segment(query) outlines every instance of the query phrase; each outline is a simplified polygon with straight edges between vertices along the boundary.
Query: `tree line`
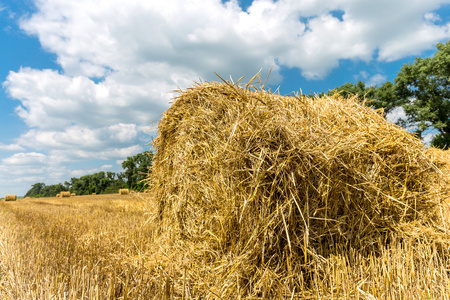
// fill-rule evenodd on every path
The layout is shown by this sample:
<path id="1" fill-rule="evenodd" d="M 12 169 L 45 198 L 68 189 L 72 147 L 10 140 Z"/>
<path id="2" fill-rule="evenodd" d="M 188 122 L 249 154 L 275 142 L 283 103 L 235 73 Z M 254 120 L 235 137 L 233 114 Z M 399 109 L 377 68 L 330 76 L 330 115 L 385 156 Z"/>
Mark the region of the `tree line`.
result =
<path id="1" fill-rule="evenodd" d="M 104 194 L 117 193 L 122 188 L 128 188 L 134 190 L 140 190 L 144 189 L 145 185 L 144 179 L 148 176 L 152 164 L 153 154 L 150 150 L 130 157 L 122 162 L 122 167 L 124 171 L 119 173 L 103 171 L 88 175 L 85 175 L 78 178 L 74 177 L 65 182 L 52 185 L 47 185 L 44 183 L 34 183 L 31 188 L 25 195 L 25 197 L 52 197 L 63 191 L 69 191 L 77 195 Z"/>
<path id="2" fill-rule="evenodd" d="M 450 148 L 450 40 L 444 44 L 440 43 L 436 45 L 437 50 L 432 57 L 424 58 L 416 57 L 414 62 L 403 65 L 393 82 L 387 81 L 378 86 L 367 86 L 362 80 L 355 83 L 347 83 L 326 93 L 330 95 L 339 91 L 343 96 L 356 95 L 362 100 L 367 98 L 366 104 L 376 109 L 384 109 L 385 115 L 397 107 L 402 107 L 406 117 L 398 120 L 397 124 L 405 128 L 411 128 L 420 139 L 425 131 L 434 128 L 438 132 L 431 141 L 431 146 L 446 149 Z M 320 96 L 326 94 L 321 92 Z"/>

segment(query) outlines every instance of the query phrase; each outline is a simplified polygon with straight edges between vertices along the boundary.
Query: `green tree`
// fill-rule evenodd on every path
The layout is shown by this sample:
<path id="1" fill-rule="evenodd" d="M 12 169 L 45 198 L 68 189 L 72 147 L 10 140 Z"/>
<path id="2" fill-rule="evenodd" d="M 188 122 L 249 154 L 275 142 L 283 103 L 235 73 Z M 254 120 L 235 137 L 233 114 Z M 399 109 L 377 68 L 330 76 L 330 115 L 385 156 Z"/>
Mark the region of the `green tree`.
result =
<path id="1" fill-rule="evenodd" d="M 134 189 L 142 189 L 145 184 L 143 181 L 148 175 L 152 164 L 153 152 L 147 151 L 128 158 L 121 164 L 124 169 L 124 173 L 104 172 L 103 171 L 92 174 L 82 176 L 79 178 L 72 177 L 69 181 L 65 181 L 64 184 L 49 185 L 47 186 L 43 183 L 36 183 L 32 185 L 31 189 L 27 192 L 25 196 L 34 197 L 53 197 L 62 191 L 70 190 L 71 193 L 75 193 L 78 195 L 88 195 L 94 193 L 100 194 L 109 193 L 117 193 L 122 188 L 128 187 Z"/>
<path id="2" fill-rule="evenodd" d="M 450 146 L 450 43 L 448 40 L 445 44 L 440 43 L 436 45 L 437 50 L 433 57 L 423 58 L 416 57 L 413 63 L 405 64 L 401 69 L 395 80 L 396 86 L 396 91 L 403 108 L 407 119 L 402 121 L 404 126 L 415 125 L 417 136 L 421 137 L 423 132 L 432 126 L 440 132 L 432 141 L 432 146 L 443 148 Z"/>
<path id="3" fill-rule="evenodd" d="M 122 167 L 124 170 L 124 176 L 127 180 L 128 188 L 142 189 L 145 183 L 141 181 L 148 176 L 152 162 L 153 154 L 150 150 L 145 152 L 141 153 L 131 157 L 127 157 L 127 159 L 122 163 Z"/>
<path id="4" fill-rule="evenodd" d="M 394 84 L 389 81 L 385 82 L 378 87 L 376 86 L 367 86 L 363 81 L 359 81 L 355 84 L 348 82 L 327 93 L 331 95 L 337 92 L 345 97 L 349 97 L 357 94 L 360 101 L 366 101 L 366 105 L 378 109 L 383 108 L 384 115 L 387 115 L 397 104 L 397 99 Z"/>
<path id="5" fill-rule="evenodd" d="M 45 184 L 43 183 L 37 183 L 33 184 L 31 189 L 26 192 L 25 197 L 40 197 L 40 196 L 42 192 L 45 187 Z"/>

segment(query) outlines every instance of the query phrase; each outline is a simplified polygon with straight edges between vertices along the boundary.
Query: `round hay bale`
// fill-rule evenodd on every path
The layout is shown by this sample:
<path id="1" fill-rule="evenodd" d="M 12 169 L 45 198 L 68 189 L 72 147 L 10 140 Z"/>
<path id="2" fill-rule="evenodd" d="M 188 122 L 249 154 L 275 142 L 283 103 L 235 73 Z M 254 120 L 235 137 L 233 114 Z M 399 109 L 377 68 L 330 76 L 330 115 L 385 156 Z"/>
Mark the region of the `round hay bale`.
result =
<path id="1" fill-rule="evenodd" d="M 56 196 L 57 198 L 60 197 L 60 194 L 57 194 Z"/>
<path id="2" fill-rule="evenodd" d="M 427 150 L 427 153 L 433 161 L 434 163 L 442 172 L 446 181 L 450 184 L 450 150 L 444 150 L 431 147 Z"/>
<path id="3" fill-rule="evenodd" d="M 70 197 L 71 195 L 70 191 L 63 191 L 60 193 L 60 197 L 62 198 L 66 197 Z"/>
<path id="4" fill-rule="evenodd" d="M 71 193 L 70 196 L 76 196 L 76 193 Z"/>
<path id="5" fill-rule="evenodd" d="M 16 195 L 5 195 L 5 201 L 16 201 L 17 199 Z"/>
<path id="6" fill-rule="evenodd" d="M 264 281 L 275 285 L 288 279 L 294 285 L 300 281 L 296 274 L 307 274 L 311 261 L 329 255 L 327 251 L 337 245 L 362 249 L 379 242 L 385 233 L 398 231 L 400 223 L 419 219 L 424 220 L 433 217 L 433 208 L 439 203 L 429 183 L 440 178 L 437 169 L 424 154 L 424 145 L 416 138 L 401 128 L 386 121 L 380 113 L 359 102 L 356 97 L 344 98 L 339 95 L 311 98 L 300 95 L 287 97 L 260 90 L 239 87 L 230 83 L 204 83 L 182 91 L 162 117 L 158 127 L 158 135 L 153 144 L 156 152 L 150 177 L 151 193 L 159 208 L 160 235 L 183 241 L 184 248 L 176 250 L 186 256 L 190 253 L 201 269 L 206 264 L 211 269 L 218 268 L 212 285 L 217 292 L 227 288 L 227 294 L 239 293 L 242 297 L 252 284 L 254 289 L 275 288 L 262 283 L 261 274 L 272 277 Z M 203 253 L 206 258 L 198 260 L 199 253 Z"/>
<path id="7" fill-rule="evenodd" d="M 129 189 L 119 189 L 119 195 L 125 195 L 129 194 Z"/>
<path id="8" fill-rule="evenodd" d="M 92 192 L 92 195 L 96 195 L 95 191 L 93 194 Z"/>

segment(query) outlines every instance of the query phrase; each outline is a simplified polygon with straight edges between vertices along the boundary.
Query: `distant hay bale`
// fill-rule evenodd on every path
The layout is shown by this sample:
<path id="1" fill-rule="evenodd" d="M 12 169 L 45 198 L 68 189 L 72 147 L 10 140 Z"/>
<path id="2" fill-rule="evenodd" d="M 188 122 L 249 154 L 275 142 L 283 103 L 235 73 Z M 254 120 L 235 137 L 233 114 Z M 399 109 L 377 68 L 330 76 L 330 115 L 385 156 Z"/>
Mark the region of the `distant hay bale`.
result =
<path id="1" fill-rule="evenodd" d="M 60 194 L 61 198 L 68 197 L 72 196 L 71 195 L 70 191 L 62 191 Z"/>
<path id="2" fill-rule="evenodd" d="M 125 195 L 129 194 L 129 189 L 119 189 L 119 195 Z"/>
<path id="3" fill-rule="evenodd" d="M 5 201 L 16 201 L 17 199 L 16 195 L 5 195 Z"/>
<path id="4" fill-rule="evenodd" d="M 93 194 L 92 192 L 92 195 L 96 195 L 95 191 Z"/>
<path id="5" fill-rule="evenodd" d="M 57 198 L 61 196 L 61 194 L 57 194 L 56 196 Z"/>
<path id="6" fill-rule="evenodd" d="M 70 196 L 76 196 L 76 193 L 71 193 Z"/>
<path id="7" fill-rule="evenodd" d="M 399 224 L 416 220 L 425 222 L 434 218 L 434 209 L 440 200 L 430 182 L 440 179 L 438 170 L 424 153 L 425 148 L 422 142 L 401 128 L 386 121 L 380 113 L 358 101 L 356 97 L 345 98 L 339 95 L 310 98 L 302 95 L 287 97 L 256 89 L 245 88 L 229 83 L 204 83 L 180 92 L 169 109 L 165 112 L 158 126 L 158 135 L 153 144 L 156 150 L 150 180 L 152 199 L 158 203 L 158 219 L 161 238 L 168 241 L 179 240 L 171 250 L 188 259 L 211 280 L 202 286 L 218 294 L 247 296 L 251 286 L 254 294 L 271 293 L 280 288 L 288 291 L 299 290 L 304 274 L 308 274 L 313 260 L 319 261 L 339 245 L 356 249 L 368 249 L 379 242 L 388 232 L 400 232 Z"/>

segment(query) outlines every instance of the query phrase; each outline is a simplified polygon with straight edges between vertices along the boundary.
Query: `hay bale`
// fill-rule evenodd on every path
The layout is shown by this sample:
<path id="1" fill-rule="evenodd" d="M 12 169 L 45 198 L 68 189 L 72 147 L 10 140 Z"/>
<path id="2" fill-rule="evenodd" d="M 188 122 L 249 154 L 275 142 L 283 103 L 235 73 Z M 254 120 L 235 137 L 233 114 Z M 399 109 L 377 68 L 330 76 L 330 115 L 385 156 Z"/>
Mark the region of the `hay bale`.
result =
<path id="1" fill-rule="evenodd" d="M 125 195 L 129 194 L 129 189 L 119 189 L 119 195 Z"/>
<path id="2" fill-rule="evenodd" d="M 76 193 L 71 193 L 70 196 L 76 196 Z"/>
<path id="3" fill-rule="evenodd" d="M 16 195 L 5 195 L 5 201 L 16 201 L 17 199 Z"/>
<path id="4" fill-rule="evenodd" d="M 442 172 L 444 176 L 445 180 L 447 180 L 447 182 L 450 182 L 450 150 L 444 150 L 431 147 L 427 150 L 427 153 L 433 161 L 435 165 L 439 166 L 438 167 Z"/>
<path id="5" fill-rule="evenodd" d="M 92 195 L 96 195 L 95 191 L 93 194 L 92 192 Z"/>
<path id="6" fill-rule="evenodd" d="M 57 198 L 61 196 L 61 194 L 57 194 L 56 196 Z"/>
<path id="7" fill-rule="evenodd" d="M 379 241 L 386 232 L 398 232 L 400 223 L 419 219 L 424 221 L 433 217 L 433 209 L 439 202 L 429 183 L 439 177 L 437 170 L 424 153 L 424 147 L 421 141 L 399 127 L 387 122 L 380 113 L 359 102 L 356 97 L 344 98 L 339 95 L 310 98 L 303 96 L 285 97 L 262 90 L 244 88 L 228 83 L 206 83 L 181 91 L 171 107 L 165 112 L 158 126 L 158 135 L 153 144 L 156 150 L 150 179 L 152 198 L 158 203 L 160 236 L 181 241 L 173 251 L 179 251 L 180 256 L 190 257 L 192 263 L 206 271 L 217 268 L 208 286 L 219 293 L 246 295 L 250 292 L 248 288 L 273 290 L 277 284 L 282 283 L 291 288 L 300 283 L 299 274 L 307 274 L 312 260 L 320 260 L 337 244 L 364 250 Z"/>
<path id="8" fill-rule="evenodd" d="M 60 193 L 60 197 L 62 198 L 66 197 L 70 197 L 71 195 L 70 191 L 63 191 Z"/>

